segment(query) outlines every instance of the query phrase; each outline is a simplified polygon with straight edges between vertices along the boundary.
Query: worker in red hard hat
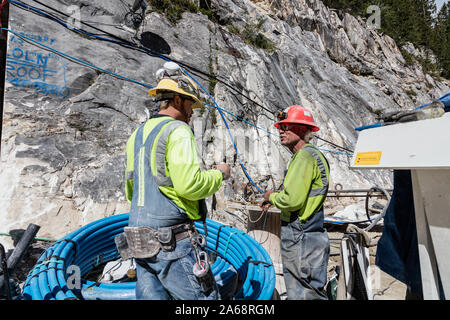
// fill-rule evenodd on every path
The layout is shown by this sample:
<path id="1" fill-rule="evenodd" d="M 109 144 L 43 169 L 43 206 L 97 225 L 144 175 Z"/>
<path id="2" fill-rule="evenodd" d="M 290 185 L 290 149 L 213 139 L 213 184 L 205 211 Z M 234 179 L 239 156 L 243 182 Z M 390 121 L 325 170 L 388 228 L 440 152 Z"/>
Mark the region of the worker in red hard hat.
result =
<path id="1" fill-rule="evenodd" d="M 280 121 L 274 124 L 279 129 L 281 144 L 289 148 L 293 155 L 283 182 L 283 188 L 280 192 L 266 191 L 261 206 L 265 209 L 272 205 L 281 210 L 281 242 L 283 270 L 288 300 L 298 300 L 327 299 L 325 288 L 327 281 L 327 268 L 330 250 L 328 234 L 323 225 L 324 217 L 323 204 L 327 195 L 329 182 L 329 165 L 327 160 L 324 156 L 316 147 L 309 143 L 312 137 L 312 133 L 319 130 L 310 111 L 298 105 L 293 105 L 285 112 L 280 113 L 279 117 Z"/>
<path id="2" fill-rule="evenodd" d="M 290 109 L 279 114 L 278 117 L 280 121 L 274 124 L 276 128 L 280 128 L 280 125 L 285 124 L 300 124 L 305 126 L 309 128 L 312 132 L 316 132 L 320 130 L 320 129 L 316 124 L 312 115 L 310 111 L 303 107 L 298 105 L 295 105 L 288 108 Z"/>

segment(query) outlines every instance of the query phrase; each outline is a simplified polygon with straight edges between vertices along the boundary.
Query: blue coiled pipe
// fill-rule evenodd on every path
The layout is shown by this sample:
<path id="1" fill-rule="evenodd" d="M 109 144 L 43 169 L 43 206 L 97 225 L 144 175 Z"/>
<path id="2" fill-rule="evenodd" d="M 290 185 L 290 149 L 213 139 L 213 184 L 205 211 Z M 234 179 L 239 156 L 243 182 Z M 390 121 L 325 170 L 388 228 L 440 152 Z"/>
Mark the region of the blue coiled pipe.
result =
<path id="1" fill-rule="evenodd" d="M 80 289 L 68 289 L 67 281 L 69 276 L 67 268 L 72 265 L 79 266 L 82 275 L 100 264 L 119 258 L 114 242 L 114 237 L 122 232 L 124 227 L 128 225 L 128 213 L 105 218 L 95 221 L 69 234 L 58 241 L 43 253 L 28 276 L 23 288 L 23 298 L 30 300 L 56 300 L 79 299 L 91 300 L 95 299 L 106 300 L 135 299 L 135 282 L 115 283 L 97 283 L 82 279 Z M 217 258 L 212 266 L 212 270 L 218 284 L 222 297 L 247 300 L 271 300 L 275 285 L 275 274 L 271 258 L 260 244 L 247 234 L 235 228 L 207 219 L 207 249 L 211 252 L 216 252 Z M 196 229 L 205 236 L 203 224 L 196 222 Z M 239 278 L 240 290 L 235 294 L 238 284 Z"/>

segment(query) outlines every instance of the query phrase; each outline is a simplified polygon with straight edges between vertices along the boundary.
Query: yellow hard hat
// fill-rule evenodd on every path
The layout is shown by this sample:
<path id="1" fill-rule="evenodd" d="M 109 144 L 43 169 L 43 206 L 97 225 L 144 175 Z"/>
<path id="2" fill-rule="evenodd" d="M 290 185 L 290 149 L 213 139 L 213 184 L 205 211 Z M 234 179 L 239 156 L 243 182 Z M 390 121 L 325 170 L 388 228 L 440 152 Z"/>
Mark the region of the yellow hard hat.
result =
<path id="1" fill-rule="evenodd" d="M 173 97 L 175 94 L 179 94 L 185 97 L 190 98 L 195 101 L 193 105 L 192 104 L 192 109 L 198 108 L 202 106 L 202 102 L 199 98 L 200 94 L 199 93 L 198 86 L 186 76 L 183 76 L 178 79 L 166 78 L 161 79 L 156 87 L 148 91 L 150 97 L 156 97 L 156 100 L 161 100 Z"/>

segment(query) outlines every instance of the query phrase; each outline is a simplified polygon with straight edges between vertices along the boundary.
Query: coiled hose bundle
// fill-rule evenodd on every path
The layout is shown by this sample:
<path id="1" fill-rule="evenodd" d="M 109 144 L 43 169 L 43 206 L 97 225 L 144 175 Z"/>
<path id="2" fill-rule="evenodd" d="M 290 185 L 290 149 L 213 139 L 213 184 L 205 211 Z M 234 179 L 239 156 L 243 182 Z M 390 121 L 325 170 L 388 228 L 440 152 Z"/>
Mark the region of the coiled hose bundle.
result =
<path id="1" fill-rule="evenodd" d="M 96 299 L 103 300 L 135 299 L 135 290 L 136 282 L 108 283 L 100 283 L 81 279 L 78 286 L 70 279 L 77 269 L 81 276 L 103 263 L 116 259 L 120 256 L 115 245 L 114 237 L 123 232 L 123 228 L 128 225 L 128 213 L 105 218 L 95 221 L 73 232 L 59 240 L 42 254 L 35 266 L 30 272 L 23 287 L 23 298 L 27 300 L 64 300 L 73 299 L 92 300 Z M 248 300 L 271 300 L 275 285 L 275 274 L 271 258 L 260 244 L 247 234 L 235 228 L 207 219 L 206 222 L 207 236 L 202 223 L 195 222 L 196 229 L 206 237 L 208 252 L 217 254 L 217 259 L 211 267 L 222 296 L 232 293 L 230 298 Z M 237 288 L 237 279 L 241 280 Z"/>

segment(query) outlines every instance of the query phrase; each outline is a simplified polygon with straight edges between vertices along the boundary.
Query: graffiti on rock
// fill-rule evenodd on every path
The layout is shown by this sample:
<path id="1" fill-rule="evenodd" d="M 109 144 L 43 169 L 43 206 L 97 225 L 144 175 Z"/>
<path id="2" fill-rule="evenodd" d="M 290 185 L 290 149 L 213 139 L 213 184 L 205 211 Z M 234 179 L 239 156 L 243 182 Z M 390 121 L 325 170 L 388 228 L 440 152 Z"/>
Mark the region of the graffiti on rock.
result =
<path id="1" fill-rule="evenodd" d="M 70 95 L 70 90 L 66 85 L 66 73 L 67 67 L 60 57 L 54 54 L 43 51 L 37 51 L 26 45 L 27 43 L 22 39 L 13 35 L 10 37 L 6 65 L 6 81 L 19 88 L 34 88 L 36 92 L 47 96 L 50 95 L 62 98 L 66 98 Z M 27 34 L 23 35 L 40 42 L 49 45 L 53 44 L 55 40 L 47 36 Z"/>

